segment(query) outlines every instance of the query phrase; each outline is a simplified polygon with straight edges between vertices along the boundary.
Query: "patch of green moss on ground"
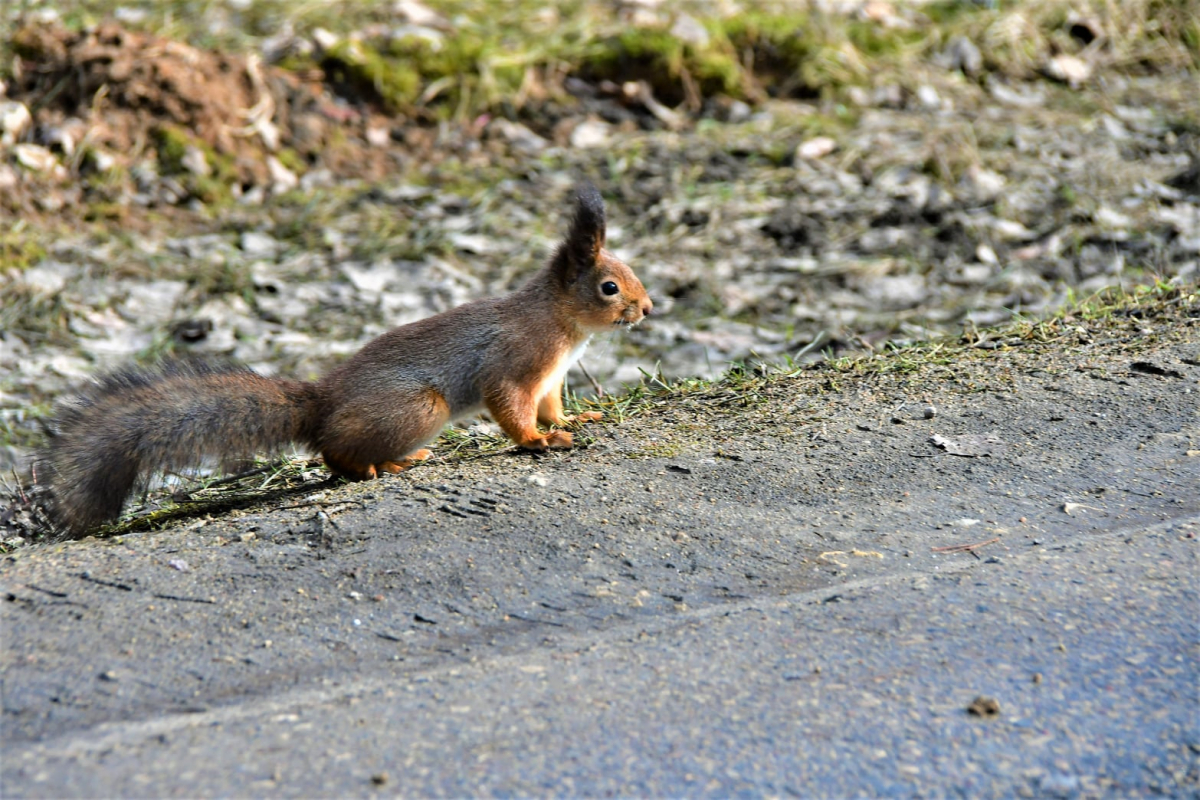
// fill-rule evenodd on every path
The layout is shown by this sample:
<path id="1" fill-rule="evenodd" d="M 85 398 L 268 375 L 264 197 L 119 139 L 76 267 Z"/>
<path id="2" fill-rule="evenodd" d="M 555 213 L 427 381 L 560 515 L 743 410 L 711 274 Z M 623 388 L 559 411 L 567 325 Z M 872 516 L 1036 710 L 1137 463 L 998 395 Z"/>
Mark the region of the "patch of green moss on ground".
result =
<path id="1" fill-rule="evenodd" d="M 387 57 L 374 48 L 364 43 L 355 41 L 342 41 L 326 52 L 320 63 L 329 80 L 335 84 L 342 84 L 377 98 L 384 106 L 393 111 L 402 111 L 408 108 L 417 100 L 422 84 L 420 73 L 404 58 Z"/>
<path id="2" fill-rule="evenodd" d="M 161 174 L 178 174 L 185 171 L 184 160 L 189 146 L 193 144 L 193 138 L 182 129 L 173 125 L 162 124 L 154 127 L 152 134 Z"/>
<path id="3" fill-rule="evenodd" d="M 22 270 L 42 260 L 46 255 L 46 250 L 37 234 L 22 223 L 18 222 L 6 230 L 0 230 L 0 263 L 6 267 Z"/>
<path id="4" fill-rule="evenodd" d="M 293 149 L 289 148 L 283 148 L 274 154 L 280 163 L 297 175 L 302 175 L 308 171 L 308 163 L 302 156 Z"/>
<path id="5" fill-rule="evenodd" d="M 232 200 L 231 186 L 237 181 L 237 171 L 232 157 L 223 155 L 179 126 L 168 124 L 158 124 L 151 131 L 160 171 L 163 175 L 177 176 L 189 193 L 209 205 L 219 205 Z M 210 171 L 207 175 L 194 174 L 185 167 L 184 160 L 189 149 L 195 147 L 203 154 Z"/>
<path id="6" fill-rule="evenodd" d="M 629 28 L 611 37 L 593 42 L 579 66 L 579 71 L 590 78 L 616 81 L 645 80 L 651 86 L 657 99 L 675 105 L 683 100 L 723 93 L 737 96 L 743 95 L 743 71 L 727 41 L 717 37 L 704 47 L 683 41 L 666 30 L 658 28 Z"/>
<path id="7" fill-rule="evenodd" d="M 848 23 L 822 15 L 802 13 L 749 13 L 733 17 L 723 23 L 723 32 L 735 51 L 751 54 L 754 79 L 775 96 L 815 96 L 838 87 L 863 83 L 870 73 L 868 66 L 849 34 Z M 896 49 L 883 45 L 888 40 L 885 35 L 860 32 L 859 36 L 880 51 Z"/>

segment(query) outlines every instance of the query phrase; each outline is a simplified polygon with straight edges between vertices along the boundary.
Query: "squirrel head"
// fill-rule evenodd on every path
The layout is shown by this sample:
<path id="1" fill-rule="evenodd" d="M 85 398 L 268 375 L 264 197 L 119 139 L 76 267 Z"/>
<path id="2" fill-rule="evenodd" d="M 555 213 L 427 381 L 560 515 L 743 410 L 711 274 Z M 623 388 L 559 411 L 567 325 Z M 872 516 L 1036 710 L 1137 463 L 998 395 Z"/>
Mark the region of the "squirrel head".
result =
<path id="1" fill-rule="evenodd" d="M 573 320 L 580 328 L 590 333 L 610 330 L 616 326 L 635 325 L 652 312 L 653 304 L 640 280 L 626 264 L 605 248 L 606 236 L 605 206 L 599 192 L 591 183 L 583 183 L 575 190 L 576 207 L 567 236 L 557 249 L 550 263 L 550 269 L 558 288 L 568 302 Z"/>

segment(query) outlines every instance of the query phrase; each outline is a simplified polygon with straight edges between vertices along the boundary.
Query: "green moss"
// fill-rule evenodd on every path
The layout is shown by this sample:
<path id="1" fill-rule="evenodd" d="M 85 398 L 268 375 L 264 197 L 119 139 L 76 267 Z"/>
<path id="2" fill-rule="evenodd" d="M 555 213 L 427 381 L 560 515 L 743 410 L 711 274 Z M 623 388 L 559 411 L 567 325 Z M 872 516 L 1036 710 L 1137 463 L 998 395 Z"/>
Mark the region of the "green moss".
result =
<path id="1" fill-rule="evenodd" d="M 333 50 L 342 78 L 361 86 L 366 84 L 384 105 L 394 110 L 406 111 L 417 105 L 433 108 L 442 116 L 467 116 L 485 109 L 504 105 L 518 92 L 525 74 L 526 57 L 510 58 L 512 51 L 533 46 L 528 40 L 506 45 L 502 29 L 465 27 L 436 45 L 420 36 L 400 37 L 390 42 L 385 51 L 374 51 L 362 43 L 341 45 Z"/>
<path id="2" fill-rule="evenodd" d="M 222 204 L 232 200 L 232 184 L 239 180 L 234 158 L 220 153 L 203 141 L 193 136 L 181 127 L 169 124 L 161 124 L 154 127 L 151 132 L 158 161 L 160 173 L 177 177 L 192 196 L 207 204 Z M 188 170 L 182 162 L 191 146 L 200 149 L 211 171 L 208 175 L 198 175 Z"/>
<path id="3" fill-rule="evenodd" d="M 782 14 L 748 13 L 728 20 L 725 25 L 725 33 L 735 50 L 752 54 L 755 77 L 775 96 L 816 96 L 829 89 L 865 82 L 869 72 L 867 66 L 848 34 L 846 25 L 819 15 L 799 13 Z M 859 37 L 868 38 L 867 34 L 861 32 Z"/>
<path id="4" fill-rule="evenodd" d="M 129 210 L 127 206 L 116 202 L 105 201 L 89 202 L 84 212 L 84 219 L 89 222 L 106 221 L 122 221 L 128 216 Z"/>
<path id="5" fill-rule="evenodd" d="M 229 184 L 214 175 L 194 176 L 187 181 L 187 187 L 192 195 L 206 204 L 213 205 L 219 205 L 232 200 L 232 193 Z"/>
<path id="6" fill-rule="evenodd" d="M 45 435 L 42 428 L 36 421 L 48 418 L 52 415 L 52 403 L 45 402 L 23 406 L 14 414 L 7 414 L 0 418 L 0 445 L 24 448 L 33 448 L 45 444 Z"/>
<path id="7" fill-rule="evenodd" d="M 901 56 L 908 49 L 919 46 L 925 38 L 925 33 L 921 29 L 891 28 L 869 21 L 850 20 L 846 24 L 846 35 L 850 42 L 864 56 L 875 58 Z"/>
<path id="8" fill-rule="evenodd" d="M 17 223 L 10 229 L 6 231 L 0 231 L 0 263 L 7 268 L 24 269 L 33 265 L 45 258 L 47 251 L 34 233 L 24 227 L 21 223 Z"/>
<path id="9" fill-rule="evenodd" d="M 981 5 L 973 0 L 940 0 L 922 6 L 922 11 L 935 26 L 952 26 L 960 23 L 966 18 L 978 15 L 983 9 Z"/>
<path id="10" fill-rule="evenodd" d="M 618 81 L 645 80 L 660 101 L 673 105 L 691 97 L 692 92 L 702 97 L 723 93 L 738 97 L 745 96 L 745 74 L 729 42 L 714 24 L 715 34 L 707 46 L 699 47 L 683 41 L 664 29 L 646 28 L 631 28 L 611 37 L 594 41 L 581 60 L 579 71 L 588 78 Z"/>
<path id="11" fill-rule="evenodd" d="M 189 284 L 207 296 L 216 296 L 228 294 L 239 296 L 251 304 L 254 296 L 254 285 L 248 264 L 223 260 L 217 263 L 196 262 L 187 277 Z"/>
<path id="12" fill-rule="evenodd" d="M 275 155 L 279 162 L 297 175 L 303 175 L 308 169 L 308 162 L 292 148 L 282 148 Z"/>
<path id="13" fill-rule="evenodd" d="M 194 143 L 193 139 L 188 133 L 178 126 L 167 124 L 155 125 L 151 133 L 153 138 L 155 150 L 158 158 L 159 170 L 163 175 L 173 175 L 183 173 L 186 169 L 183 164 L 188 147 Z"/>
<path id="14" fill-rule="evenodd" d="M 1190 23 L 1184 26 L 1181 35 L 1181 39 L 1187 49 L 1192 53 L 1194 62 L 1200 65 L 1200 17 L 1193 17 Z"/>
<path id="15" fill-rule="evenodd" d="M 365 43 L 353 41 L 342 41 L 327 51 L 321 63 L 328 76 L 335 84 L 340 83 L 371 94 L 391 111 L 402 111 L 408 109 L 417 100 L 421 87 L 421 75 L 407 59 L 393 56 L 389 58 Z"/>

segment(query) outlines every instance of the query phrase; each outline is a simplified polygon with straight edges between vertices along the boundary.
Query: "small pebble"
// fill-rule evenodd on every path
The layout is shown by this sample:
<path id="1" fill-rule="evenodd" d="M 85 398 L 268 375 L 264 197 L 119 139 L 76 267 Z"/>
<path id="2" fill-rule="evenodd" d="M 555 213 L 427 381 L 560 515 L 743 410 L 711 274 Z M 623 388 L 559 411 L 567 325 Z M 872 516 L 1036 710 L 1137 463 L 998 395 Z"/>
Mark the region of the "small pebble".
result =
<path id="1" fill-rule="evenodd" d="M 984 717 L 992 717 L 997 716 L 1000 712 L 1000 703 L 994 698 L 980 695 L 976 697 L 967 708 L 968 713 L 975 716 Z"/>

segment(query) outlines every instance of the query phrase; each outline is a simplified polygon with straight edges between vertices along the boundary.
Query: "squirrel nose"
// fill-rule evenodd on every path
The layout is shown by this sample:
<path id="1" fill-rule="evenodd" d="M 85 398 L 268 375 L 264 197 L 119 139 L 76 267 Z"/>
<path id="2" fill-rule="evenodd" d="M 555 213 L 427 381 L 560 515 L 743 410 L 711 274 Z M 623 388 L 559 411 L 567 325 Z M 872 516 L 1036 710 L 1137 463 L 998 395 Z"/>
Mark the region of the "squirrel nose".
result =
<path id="1" fill-rule="evenodd" d="M 652 300 L 647 299 L 641 308 L 643 316 L 650 316 L 653 306 Z"/>

